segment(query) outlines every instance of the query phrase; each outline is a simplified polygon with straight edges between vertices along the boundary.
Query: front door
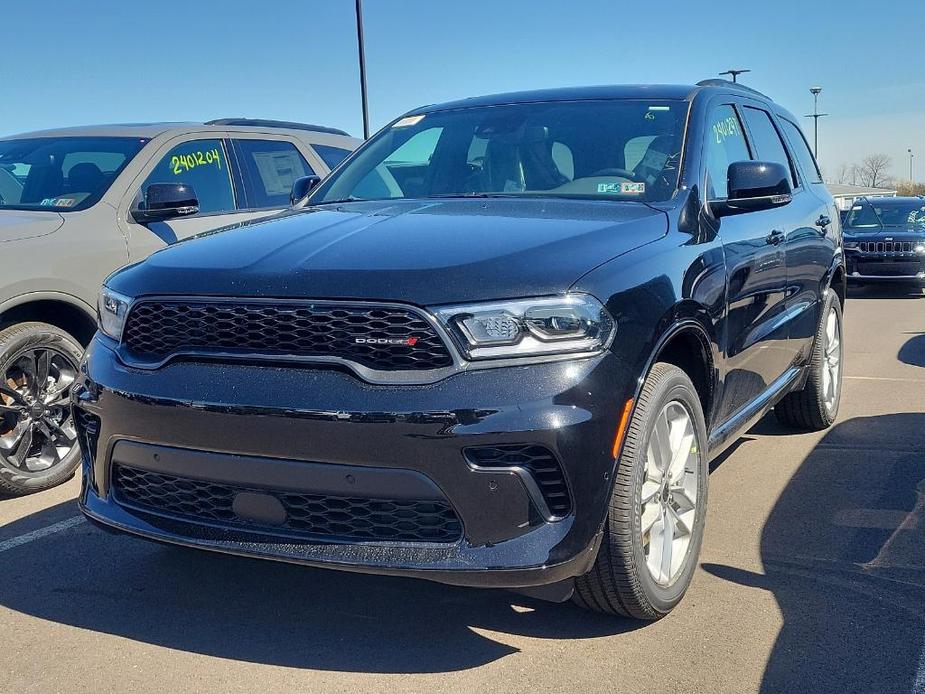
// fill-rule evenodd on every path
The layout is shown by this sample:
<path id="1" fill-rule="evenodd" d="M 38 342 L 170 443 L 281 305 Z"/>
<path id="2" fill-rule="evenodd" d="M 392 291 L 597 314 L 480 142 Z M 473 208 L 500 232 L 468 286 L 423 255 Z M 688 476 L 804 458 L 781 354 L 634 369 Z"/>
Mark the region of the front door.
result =
<path id="1" fill-rule="evenodd" d="M 787 279 L 784 245 L 785 238 L 784 215 L 780 210 L 768 210 L 724 217 L 718 221 L 718 234 L 724 248 L 727 274 L 727 307 L 723 333 L 726 361 L 719 415 L 719 421 L 726 421 L 746 404 L 754 400 L 790 366 L 793 357 L 789 346 L 785 312 Z M 713 107 L 709 118 L 706 150 L 707 172 L 706 192 L 709 200 L 721 200 L 727 197 L 727 170 L 731 162 L 753 159 L 738 110 L 731 104 L 720 104 Z"/>

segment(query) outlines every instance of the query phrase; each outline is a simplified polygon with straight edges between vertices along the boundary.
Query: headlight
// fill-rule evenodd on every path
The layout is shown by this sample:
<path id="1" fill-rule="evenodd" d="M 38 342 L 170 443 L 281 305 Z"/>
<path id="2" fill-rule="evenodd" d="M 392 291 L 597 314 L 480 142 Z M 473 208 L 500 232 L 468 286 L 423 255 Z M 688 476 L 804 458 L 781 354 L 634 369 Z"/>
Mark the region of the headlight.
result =
<path id="1" fill-rule="evenodd" d="M 859 246 L 857 241 L 851 241 L 845 240 L 844 245 L 845 249 L 855 249 Z"/>
<path id="2" fill-rule="evenodd" d="M 591 296 L 579 293 L 562 297 L 505 301 L 438 308 L 435 312 L 439 319 L 462 347 L 466 357 L 475 360 L 480 359 L 540 356 L 567 353 L 593 353 L 609 347 L 616 329 L 615 323 L 603 305 Z"/>
<path id="3" fill-rule="evenodd" d="M 925 244 L 918 244 L 914 247 L 914 251 L 919 254 L 925 254 Z"/>
<path id="4" fill-rule="evenodd" d="M 123 329 L 132 299 L 113 291 L 104 285 L 100 292 L 98 304 L 99 327 L 102 332 L 117 341 L 121 340 Z"/>

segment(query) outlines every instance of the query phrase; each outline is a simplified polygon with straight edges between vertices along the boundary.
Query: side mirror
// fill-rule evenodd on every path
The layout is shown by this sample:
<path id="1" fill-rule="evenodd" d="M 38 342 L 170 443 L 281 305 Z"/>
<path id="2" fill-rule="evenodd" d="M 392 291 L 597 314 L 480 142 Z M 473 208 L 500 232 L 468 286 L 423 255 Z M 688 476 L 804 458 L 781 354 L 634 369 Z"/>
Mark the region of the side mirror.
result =
<path id="1" fill-rule="evenodd" d="M 297 178 L 293 183 L 290 195 L 290 205 L 294 206 L 304 200 L 308 195 L 321 181 L 321 176 L 313 175 Z"/>
<path id="2" fill-rule="evenodd" d="M 157 221 L 165 221 L 170 219 L 192 215 L 199 212 L 199 201 L 192 186 L 184 183 L 153 183 L 146 188 L 143 194 L 143 200 L 138 208 L 131 210 L 132 217 L 139 223 L 147 223 Z"/>
<path id="3" fill-rule="evenodd" d="M 711 202 L 710 207 L 715 217 L 719 217 L 775 208 L 790 204 L 792 197 L 792 188 L 790 182 L 790 171 L 784 165 L 774 162 L 750 161 L 738 161 L 730 164 L 728 168 L 728 199 Z"/>

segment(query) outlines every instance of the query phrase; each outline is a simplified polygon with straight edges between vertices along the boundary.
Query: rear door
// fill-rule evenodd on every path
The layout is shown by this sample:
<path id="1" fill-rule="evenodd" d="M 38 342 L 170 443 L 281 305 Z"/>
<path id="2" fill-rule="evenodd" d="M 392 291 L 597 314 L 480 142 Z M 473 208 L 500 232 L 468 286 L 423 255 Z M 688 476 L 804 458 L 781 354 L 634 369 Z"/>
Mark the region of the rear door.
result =
<path id="1" fill-rule="evenodd" d="M 839 223 L 838 212 L 802 132 L 798 126 L 787 118 L 778 115 L 776 119 L 795 165 L 796 185 L 792 206 L 798 222 L 787 238 L 786 247 L 789 286 L 788 309 L 793 315 L 790 332 L 791 337 L 803 357 L 808 358 L 820 320 L 821 304 L 821 291 L 838 249 Z"/>
<path id="2" fill-rule="evenodd" d="M 727 309 L 723 332 L 727 359 L 719 415 L 720 421 L 726 421 L 745 405 L 755 400 L 776 379 L 787 370 L 794 357 L 788 346 L 788 335 L 785 317 L 787 279 L 782 221 L 774 209 L 724 217 L 717 222 L 719 236 L 724 248 L 727 277 Z M 730 97 L 712 105 L 708 115 L 705 152 L 706 170 L 705 191 L 708 200 L 725 200 L 728 195 L 727 170 L 731 162 L 755 159 L 742 122 L 740 102 Z"/>

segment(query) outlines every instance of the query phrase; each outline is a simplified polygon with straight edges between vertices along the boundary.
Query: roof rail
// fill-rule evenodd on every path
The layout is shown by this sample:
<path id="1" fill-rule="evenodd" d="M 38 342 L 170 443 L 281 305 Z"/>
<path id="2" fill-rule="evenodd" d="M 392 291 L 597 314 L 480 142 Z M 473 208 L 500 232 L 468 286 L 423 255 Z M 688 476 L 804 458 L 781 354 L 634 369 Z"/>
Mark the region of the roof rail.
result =
<path id="1" fill-rule="evenodd" d="M 246 126 L 290 129 L 311 131 L 321 133 L 349 136 L 349 133 L 340 129 L 329 127 L 295 122 L 266 119 L 242 118 L 223 118 L 206 121 L 203 125 Z"/>
<path id="2" fill-rule="evenodd" d="M 771 99 L 769 96 L 757 90 L 737 82 L 733 82 L 723 79 L 713 78 L 700 81 L 695 85 L 699 87 L 718 87 L 736 89 L 752 93 L 767 99 Z"/>

